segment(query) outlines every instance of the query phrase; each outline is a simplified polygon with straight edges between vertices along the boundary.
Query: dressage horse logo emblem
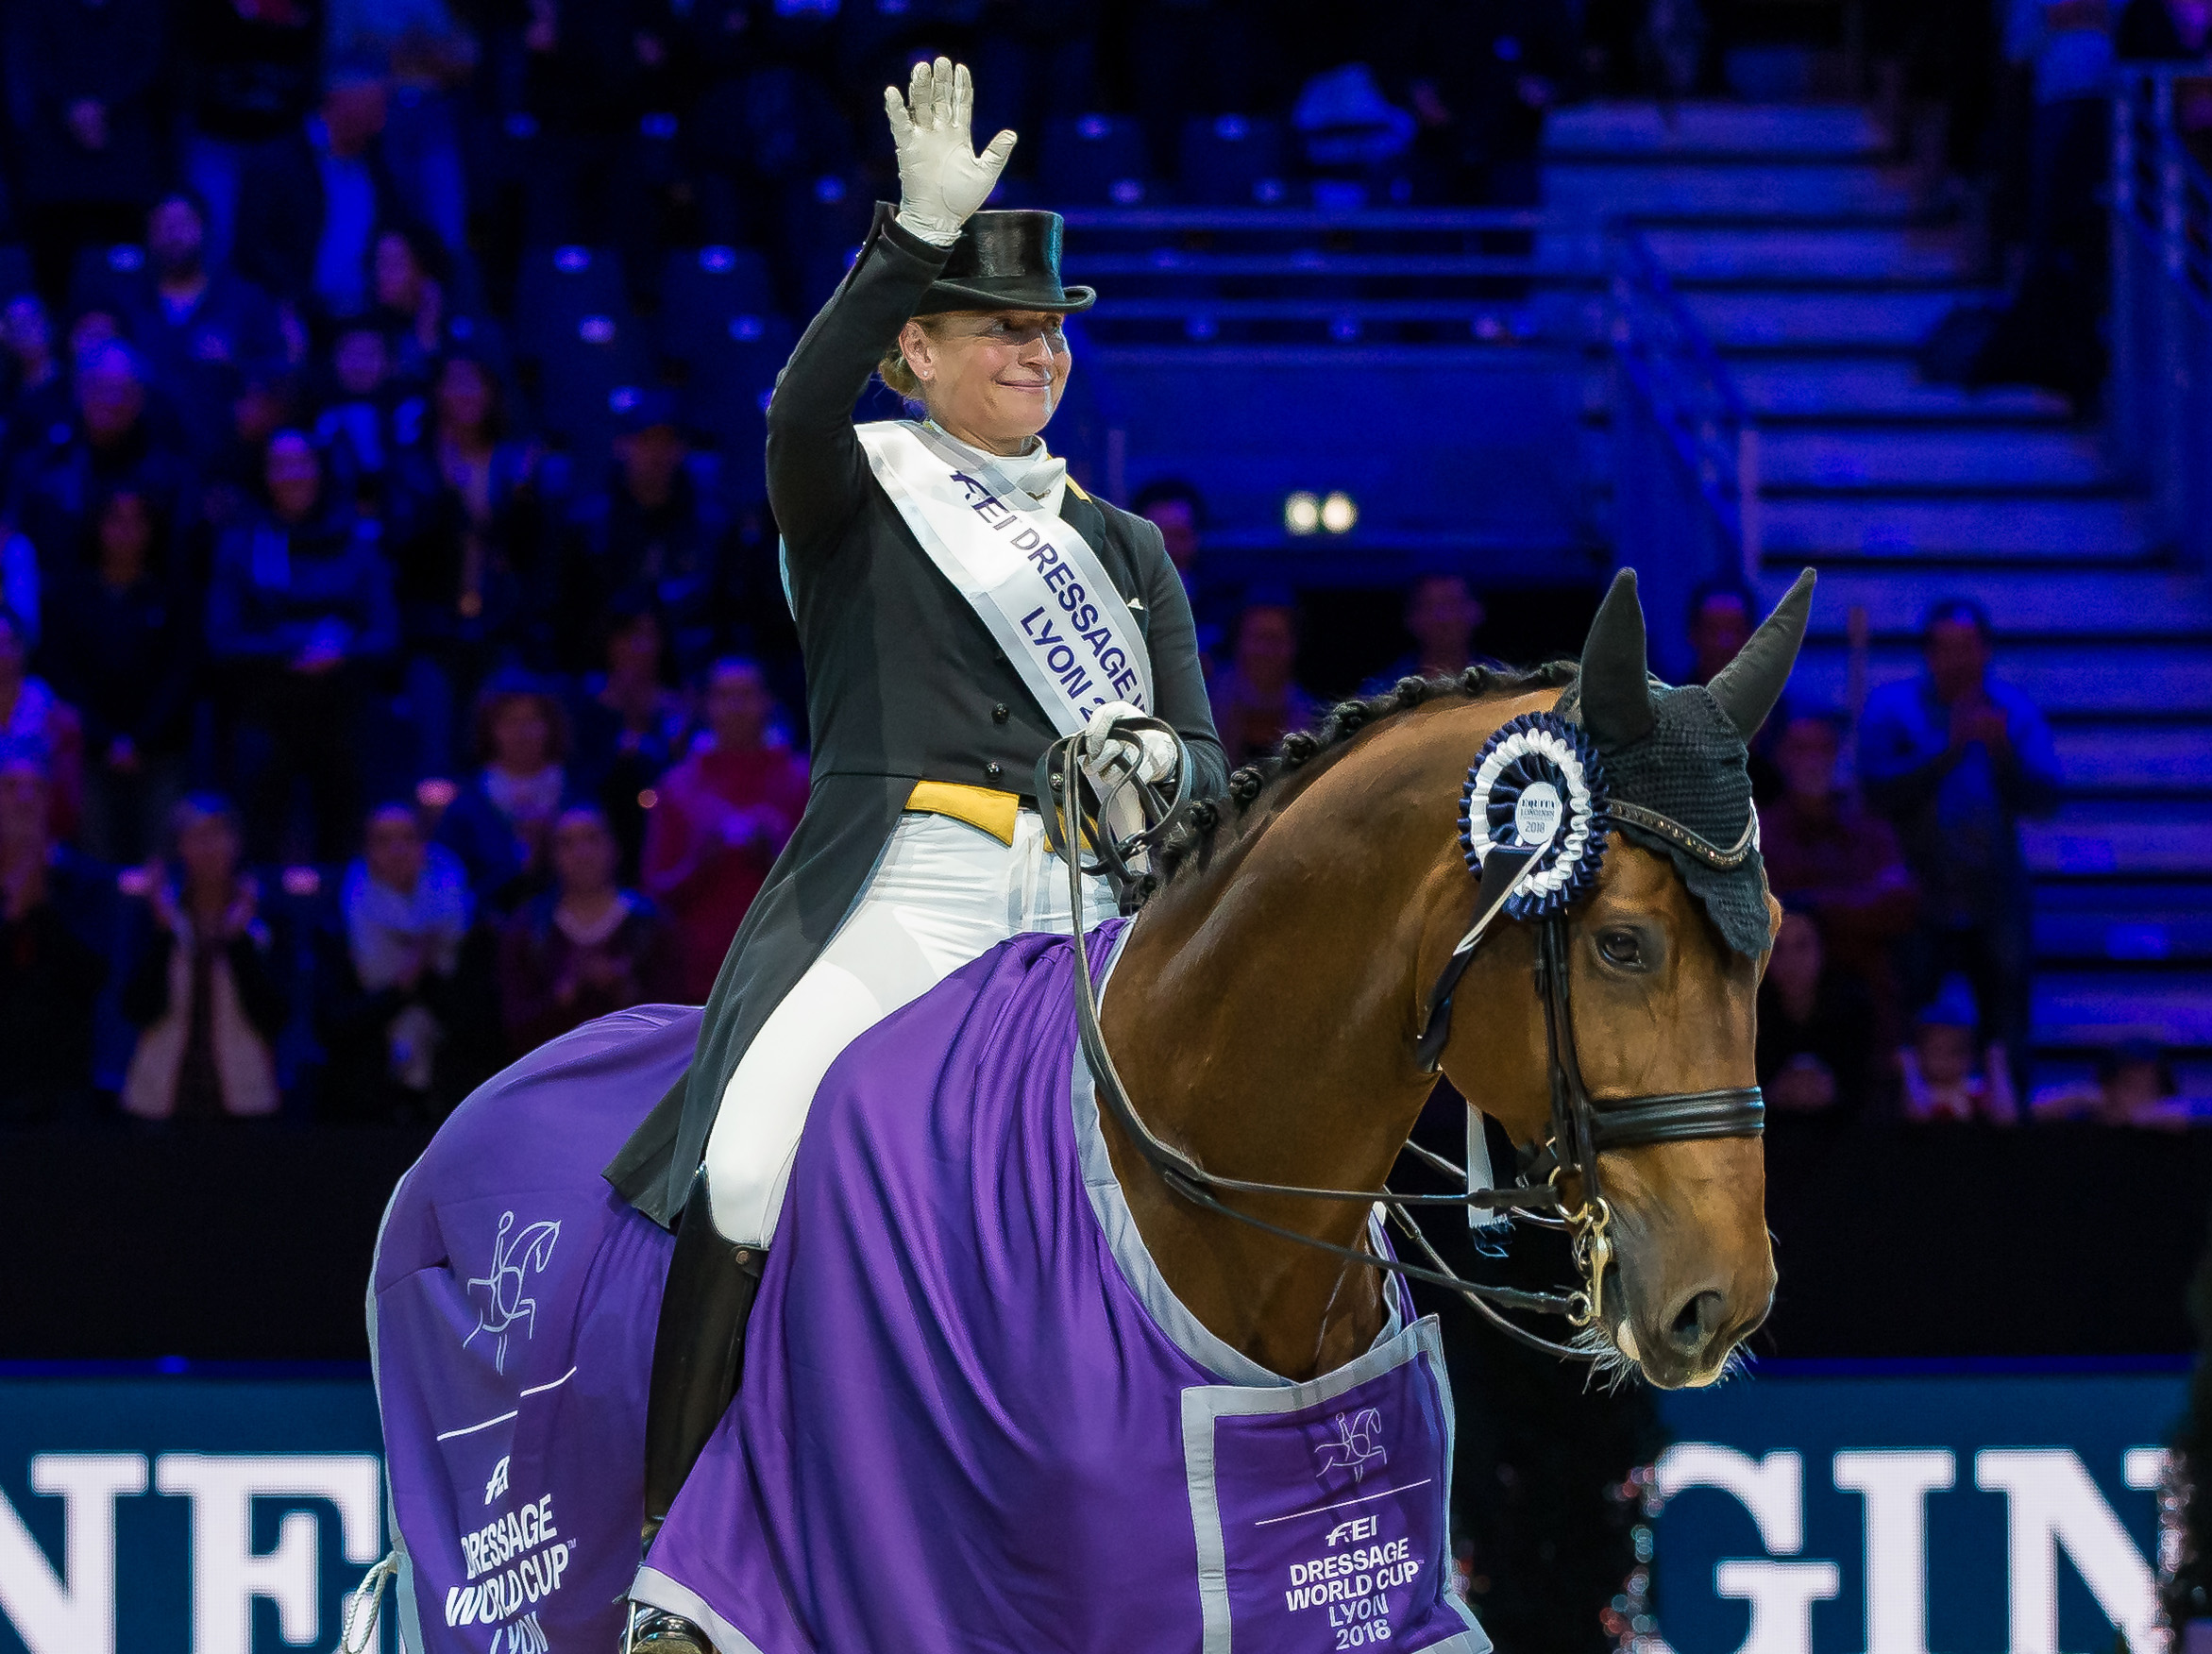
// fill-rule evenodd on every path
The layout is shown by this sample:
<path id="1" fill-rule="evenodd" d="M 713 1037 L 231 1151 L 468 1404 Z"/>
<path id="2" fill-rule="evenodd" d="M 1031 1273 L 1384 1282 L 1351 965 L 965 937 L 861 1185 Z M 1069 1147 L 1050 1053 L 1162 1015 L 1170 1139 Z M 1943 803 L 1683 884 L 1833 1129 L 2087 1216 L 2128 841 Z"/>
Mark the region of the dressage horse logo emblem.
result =
<path id="1" fill-rule="evenodd" d="M 1319 1443 L 1314 1450 L 1321 1463 L 1316 1477 L 1325 1478 L 1330 1471 L 1349 1469 L 1356 1484 L 1363 1478 L 1366 1468 L 1387 1464 L 1387 1454 L 1379 1441 L 1383 1429 L 1379 1409 L 1368 1407 L 1349 1415 L 1339 1413 L 1335 1418 L 1336 1439 Z"/>
<path id="2" fill-rule="evenodd" d="M 545 1274 L 561 1228 L 558 1221 L 540 1221 L 511 1236 L 515 1215 L 508 1210 L 500 1218 L 494 1242 L 492 1264 L 486 1276 L 467 1280 L 465 1289 L 473 1299 L 481 1291 L 484 1296 L 476 1325 L 463 1342 L 465 1347 L 479 1333 L 489 1333 L 495 1340 L 495 1371 L 503 1375 L 510 1328 L 521 1322 L 526 1339 L 534 1332 L 535 1299 L 523 1293 L 527 1273 Z"/>

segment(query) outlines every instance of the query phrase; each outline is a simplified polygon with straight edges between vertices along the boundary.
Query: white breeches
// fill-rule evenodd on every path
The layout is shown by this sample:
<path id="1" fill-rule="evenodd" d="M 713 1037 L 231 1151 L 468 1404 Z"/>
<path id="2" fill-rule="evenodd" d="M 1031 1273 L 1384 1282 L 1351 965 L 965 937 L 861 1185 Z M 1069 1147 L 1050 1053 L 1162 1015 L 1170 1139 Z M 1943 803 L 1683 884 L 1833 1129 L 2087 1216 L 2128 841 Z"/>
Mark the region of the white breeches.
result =
<path id="1" fill-rule="evenodd" d="M 903 814 L 868 882 L 830 943 L 761 1027 L 727 1083 L 704 1159 L 715 1227 L 735 1245 L 766 1246 L 773 1238 L 801 1133 L 819 1085 L 831 1063 L 852 1039 L 996 944 L 1022 932 L 1069 930 L 1067 867 L 1045 847 L 1040 817 L 1026 809 L 1019 815 L 1012 846 L 953 817 Z M 1117 908 L 1104 878 L 1086 879 L 1086 929 L 1112 916 Z"/>

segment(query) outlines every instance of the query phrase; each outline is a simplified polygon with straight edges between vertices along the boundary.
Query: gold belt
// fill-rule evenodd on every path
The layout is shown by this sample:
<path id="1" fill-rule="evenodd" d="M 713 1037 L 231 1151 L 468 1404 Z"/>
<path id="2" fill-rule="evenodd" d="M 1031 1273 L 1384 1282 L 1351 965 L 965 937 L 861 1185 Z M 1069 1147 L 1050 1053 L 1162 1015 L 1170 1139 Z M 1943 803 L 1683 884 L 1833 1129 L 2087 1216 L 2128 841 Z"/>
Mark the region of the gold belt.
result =
<path id="1" fill-rule="evenodd" d="M 922 780 L 915 784 L 903 808 L 910 813 L 937 814 L 963 821 L 1011 846 L 1022 801 L 1020 795 L 974 785 Z"/>

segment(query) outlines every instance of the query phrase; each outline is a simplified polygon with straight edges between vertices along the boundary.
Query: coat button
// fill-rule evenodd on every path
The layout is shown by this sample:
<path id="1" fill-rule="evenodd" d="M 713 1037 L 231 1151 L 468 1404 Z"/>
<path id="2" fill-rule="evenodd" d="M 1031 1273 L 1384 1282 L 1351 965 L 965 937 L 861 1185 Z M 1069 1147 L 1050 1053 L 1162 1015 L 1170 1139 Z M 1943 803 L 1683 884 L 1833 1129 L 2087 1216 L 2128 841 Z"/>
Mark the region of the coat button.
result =
<path id="1" fill-rule="evenodd" d="M 987 764 L 985 768 L 985 773 L 988 778 L 994 781 L 1000 778 L 1004 773 L 1002 765 L 994 761 Z"/>
<path id="2" fill-rule="evenodd" d="M 1007 722 L 1010 715 L 1008 706 L 1004 703 L 999 703 L 992 706 L 991 715 L 994 723 L 1003 724 Z"/>

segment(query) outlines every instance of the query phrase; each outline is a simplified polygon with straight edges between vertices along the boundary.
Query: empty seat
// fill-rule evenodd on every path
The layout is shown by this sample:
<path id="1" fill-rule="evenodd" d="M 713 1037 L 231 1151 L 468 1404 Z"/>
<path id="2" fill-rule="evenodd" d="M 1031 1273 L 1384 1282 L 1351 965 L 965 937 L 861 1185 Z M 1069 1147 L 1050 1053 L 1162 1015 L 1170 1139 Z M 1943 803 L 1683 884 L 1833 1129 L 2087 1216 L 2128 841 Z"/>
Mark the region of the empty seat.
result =
<path id="1" fill-rule="evenodd" d="M 755 249 L 722 246 L 672 250 L 664 268 L 661 294 L 661 339 L 666 353 L 685 358 L 697 349 L 707 347 L 740 316 L 759 317 L 777 309 L 773 283 L 766 259 Z"/>
<path id="2" fill-rule="evenodd" d="M 565 337 L 549 340 L 538 358 L 539 405 L 547 433 L 576 456 L 583 478 L 593 479 L 621 409 L 620 397 L 650 381 L 650 358 L 636 325 L 625 316 L 591 315 L 580 318 Z"/>
<path id="3" fill-rule="evenodd" d="M 77 249 L 72 270 L 68 302 L 72 312 L 78 315 L 89 310 L 117 311 L 130 287 L 146 279 L 146 254 L 144 248 L 135 244 L 118 244 L 111 245 L 85 245 Z"/>
<path id="4" fill-rule="evenodd" d="M 682 400 L 687 424 L 704 435 L 726 456 L 735 476 L 758 470 L 765 440 L 765 413 L 768 397 L 796 341 L 796 329 L 785 317 L 770 313 L 735 317 L 718 339 L 705 340 L 684 359 L 686 375 Z"/>
<path id="5" fill-rule="evenodd" d="M 1184 200 L 1197 204 L 1227 206 L 1272 205 L 1285 201 L 1288 192 L 1283 141 L 1280 124 L 1269 119 L 1225 114 L 1192 118 L 1184 125 L 1180 146 L 1178 183 Z"/>
<path id="6" fill-rule="evenodd" d="M 33 280 L 27 250 L 21 245 L 10 244 L 0 244 L 0 303 L 5 303 L 32 290 Z"/>
<path id="7" fill-rule="evenodd" d="M 566 348 L 585 317 L 627 317 L 630 310 L 619 255 L 612 249 L 567 245 L 525 254 L 516 295 L 516 346 L 521 355 L 539 360 Z"/>
<path id="8" fill-rule="evenodd" d="M 1053 206 L 1142 205 L 1154 194 L 1147 182 L 1147 158 L 1141 126 L 1127 117 L 1090 114 L 1048 123 L 1043 136 L 1038 171 L 1044 191 Z"/>

